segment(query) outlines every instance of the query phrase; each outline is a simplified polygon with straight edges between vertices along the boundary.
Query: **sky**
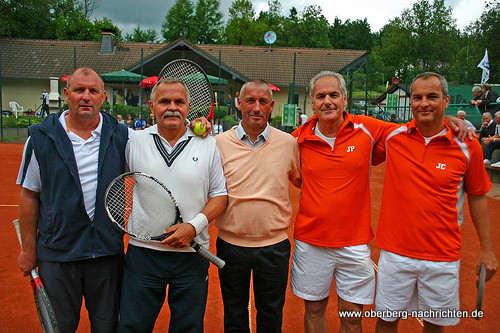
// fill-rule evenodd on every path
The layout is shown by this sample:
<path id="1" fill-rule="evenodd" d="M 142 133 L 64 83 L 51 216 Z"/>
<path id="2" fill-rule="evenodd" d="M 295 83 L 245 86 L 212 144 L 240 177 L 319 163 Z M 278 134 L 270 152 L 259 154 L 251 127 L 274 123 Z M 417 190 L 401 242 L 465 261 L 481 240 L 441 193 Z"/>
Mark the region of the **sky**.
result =
<path id="1" fill-rule="evenodd" d="M 348 19 L 352 21 L 367 18 L 371 28 L 372 32 L 377 32 L 392 19 L 399 16 L 404 9 L 411 8 L 415 0 L 298 0 L 291 1 L 281 0 L 284 16 L 288 16 L 290 7 L 295 7 L 300 13 L 305 6 L 316 5 L 321 7 L 324 15 L 331 24 L 337 16 L 343 23 Z M 140 25 L 142 29 L 154 28 L 161 37 L 161 26 L 165 16 L 175 0 L 101 0 L 100 6 L 94 12 L 91 18 L 100 18 L 107 17 L 122 30 L 122 36 L 133 31 L 136 26 Z M 476 20 L 481 14 L 485 5 L 485 0 L 445 0 L 445 5 L 453 9 L 453 16 L 456 20 L 457 26 L 461 31 L 470 23 Z M 268 8 L 267 0 L 250 0 L 256 13 L 267 10 Z M 228 12 L 233 0 L 220 0 L 220 10 L 224 15 L 224 20 L 228 20 Z M 192 0 L 195 4 L 197 0 Z"/>

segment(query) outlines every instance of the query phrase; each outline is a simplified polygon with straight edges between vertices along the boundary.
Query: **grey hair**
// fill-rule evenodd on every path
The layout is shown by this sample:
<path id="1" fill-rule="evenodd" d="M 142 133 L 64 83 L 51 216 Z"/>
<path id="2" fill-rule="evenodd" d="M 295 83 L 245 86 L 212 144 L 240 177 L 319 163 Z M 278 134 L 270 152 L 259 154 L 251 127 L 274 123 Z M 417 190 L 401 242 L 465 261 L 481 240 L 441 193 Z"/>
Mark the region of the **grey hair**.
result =
<path id="1" fill-rule="evenodd" d="M 273 99 L 273 95 L 272 90 L 266 81 L 260 79 L 256 79 L 256 80 L 249 81 L 243 84 L 243 85 L 240 90 L 240 96 L 241 98 L 244 94 L 245 90 L 248 85 L 260 86 L 264 86 L 268 89 L 270 96 L 271 100 Z"/>
<path id="2" fill-rule="evenodd" d="M 495 117 L 500 118 L 500 111 L 498 111 L 495 113 Z"/>
<path id="3" fill-rule="evenodd" d="M 482 92 L 482 88 L 479 86 L 475 86 L 472 88 L 472 92 L 477 92 L 481 93 Z"/>
<path id="4" fill-rule="evenodd" d="M 457 115 L 462 114 L 466 115 L 466 111 L 462 110 L 458 110 L 457 113 Z"/>
<path id="5" fill-rule="evenodd" d="M 449 95 L 448 90 L 448 84 L 446 80 L 442 75 L 432 72 L 425 72 L 420 74 L 412 81 L 411 86 L 411 90 L 413 90 L 414 83 L 419 79 L 421 78 L 425 80 L 430 78 L 431 77 L 435 77 L 439 79 L 441 83 L 441 89 L 443 93 L 443 98 L 447 97 Z"/>
<path id="6" fill-rule="evenodd" d="M 481 115 L 484 116 L 486 116 L 490 118 L 493 118 L 492 114 L 489 112 L 485 112 Z"/>
<path id="7" fill-rule="evenodd" d="M 311 98 L 315 97 L 314 96 L 314 90 L 316 81 L 324 77 L 334 77 L 339 81 L 339 85 L 343 98 L 347 98 L 347 92 L 346 83 L 342 75 L 338 73 L 330 71 L 321 71 L 321 72 L 317 74 L 310 80 L 309 87 L 309 93 Z"/>
<path id="8" fill-rule="evenodd" d="M 185 88 L 187 96 L 187 101 L 189 104 L 190 98 L 190 96 L 189 91 L 185 83 L 176 78 L 172 77 L 165 77 L 158 80 L 158 81 L 152 89 L 150 98 L 153 104 L 154 104 L 156 92 L 157 88 L 162 84 L 167 83 L 181 83 L 184 88 Z"/>
<path id="9" fill-rule="evenodd" d="M 66 83 L 66 87 L 69 91 L 70 83 L 70 82 L 75 73 L 81 71 L 84 76 L 89 76 L 92 74 L 96 74 L 99 79 L 101 83 L 101 88 L 104 92 L 104 83 L 102 79 L 97 73 L 96 71 L 89 67 L 81 67 L 79 68 L 78 68 L 71 73 Z"/>

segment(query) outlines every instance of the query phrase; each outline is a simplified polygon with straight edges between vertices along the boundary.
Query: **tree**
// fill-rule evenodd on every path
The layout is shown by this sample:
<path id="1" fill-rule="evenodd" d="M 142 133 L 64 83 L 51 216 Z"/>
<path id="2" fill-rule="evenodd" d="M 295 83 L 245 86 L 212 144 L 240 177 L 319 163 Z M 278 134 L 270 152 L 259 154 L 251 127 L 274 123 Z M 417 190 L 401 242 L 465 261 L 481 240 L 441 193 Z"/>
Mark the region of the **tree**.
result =
<path id="1" fill-rule="evenodd" d="M 81 5 L 82 11 L 85 17 L 85 18 L 89 19 L 90 15 L 94 12 L 94 10 L 98 8 L 101 2 L 101 0 L 78 0 L 78 1 Z"/>
<path id="2" fill-rule="evenodd" d="M 356 20 L 354 21 L 346 20 L 344 24 L 340 19 L 336 17 L 333 24 L 329 28 L 329 38 L 333 48 L 346 49 L 371 50 L 374 44 L 374 37 L 371 31 L 370 26 L 366 18 L 363 20 Z"/>
<path id="3" fill-rule="evenodd" d="M 254 24 L 255 14 L 252 4 L 249 0 L 235 0 L 229 9 L 229 18 L 225 30 L 226 40 L 228 44 L 239 45 L 256 45 L 255 26 Z"/>
<path id="4" fill-rule="evenodd" d="M 201 44 L 216 43 L 220 41 L 223 27 L 223 20 L 222 22 L 223 14 L 219 10 L 220 4 L 220 0 L 199 0 L 196 7 L 193 19 L 194 30 L 191 38 L 189 39 L 193 42 Z"/>
<path id="5" fill-rule="evenodd" d="M 158 34 L 156 30 L 152 29 L 142 30 L 139 24 L 138 26 L 134 29 L 132 33 L 127 33 L 125 36 L 125 41 L 130 42 L 154 43 L 158 40 Z"/>
<path id="6" fill-rule="evenodd" d="M 395 75 L 402 77 L 413 77 L 416 73 L 424 71 L 436 71 L 446 75 L 449 66 L 458 50 L 458 44 L 459 32 L 456 27 L 455 21 L 452 16 L 452 9 L 444 5 L 444 0 L 434 0 L 433 4 L 427 0 L 420 0 L 414 4 L 411 9 L 405 9 L 400 16 L 392 20 L 380 31 L 379 43 L 373 51 L 382 61 L 384 65 L 384 74 L 388 77 Z"/>
<path id="7" fill-rule="evenodd" d="M 190 0 L 177 0 L 167 13 L 164 20 L 162 24 L 162 35 L 166 42 L 171 42 L 179 38 L 183 37 L 189 40 L 194 30 L 193 17 L 193 13 L 194 9 L 193 4 Z"/>
<path id="8" fill-rule="evenodd" d="M 328 37 L 329 25 L 323 14 L 320 6 L 311 5 L 304 8 L 298 17 L 290 15 L 290 16 L 284 23 L 284 30 L 288 46 L 319 48 L 331 48 L 332 46 Z"/>
<path id="9" fill-rule="evenodd" d="M 500 34 L 500 0 L 494 0 L 487 3 L 481 16 L 473 23 L 466 28 L 464 39 L 466 44 L 463 47 L 467 49 L 467 53 L 469 61 L 467 69 L 477 83 L 480 79 L 481 75 L 481 70 L 476 67 L 483 57 L 486 48 L 488 50 L 490 65 L 490 82 L 496 83 L 500 82 L 500 46 L 498 41 Z"/>

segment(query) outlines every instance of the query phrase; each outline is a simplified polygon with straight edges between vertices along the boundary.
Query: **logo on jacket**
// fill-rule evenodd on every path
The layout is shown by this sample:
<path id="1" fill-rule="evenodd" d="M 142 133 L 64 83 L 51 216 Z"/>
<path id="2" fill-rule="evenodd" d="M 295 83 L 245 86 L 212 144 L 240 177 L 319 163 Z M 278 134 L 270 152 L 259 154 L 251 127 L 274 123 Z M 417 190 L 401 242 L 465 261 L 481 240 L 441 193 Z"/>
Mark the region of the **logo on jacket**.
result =
<path id="1" fill-rule="evenodd" d="M 436 166 L 437 169 L 445 170 L 446 166 L 446 164 L 442 163 L 438 163 Z"/>
<path id="2" fill-rule="evenodd" d="M 355 148 L 355 146 L 348 146 L 346 152 L 349 152 L 347 153 L 352 152 L 353 152 Z"/>
<path id="3" fill-rule="evenodd" d="M 197 162 L 198 160 L 198 156 L 197 158 L 196 156 L 192 158 L 194 162 Z"/>

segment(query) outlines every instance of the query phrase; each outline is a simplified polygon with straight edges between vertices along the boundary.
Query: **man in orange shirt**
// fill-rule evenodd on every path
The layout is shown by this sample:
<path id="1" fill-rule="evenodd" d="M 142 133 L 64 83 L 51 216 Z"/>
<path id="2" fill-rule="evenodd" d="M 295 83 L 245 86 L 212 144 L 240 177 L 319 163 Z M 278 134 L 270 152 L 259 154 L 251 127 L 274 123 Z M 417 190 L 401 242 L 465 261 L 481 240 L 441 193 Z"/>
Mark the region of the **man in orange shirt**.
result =
<path id="1" fill-rule="evenodd" d="M 460 233 L 464 192 L 467 192 L 471 216 L 479 237 L 481 247 L 477 261 L 477 273 L 482 263 L 487 267 L 487 281 L 494 275 L 498 265 L 492 246 L 489 212 L 485 195 L 491 187 L 482 159 L 481 148 L 477 140 L 466 139 L 463 143 L 455 137 L 444 115 L 449 102 L 447 82 L 441 75 L 433 73 L 422 73 L 413 81 L 411 92 L 413 119 L 410 123 L 391 132 L 380 141 L 375 150 L 375 156 L 387 154 L 387 159 L 381 213 L 377 233 L 377 244 L 382 250 L 380 257 L 377 285 L 376 310 L 381 312 L 377 325 L 377 332 L 396 332 L 399 318 L 396 314 L 400 311 L 435 311 L 437 316 L 424 318 L 424 331 L 442 331 L 444 326 L 458 324 L 459 317 L 450 317 L 449 311 L 459 310 L 458 277 L 461 240 Z M 440 317 L 439 311 L 445 311 Z"/>
<path id="2" fill-rule="evenodd" d="M 374 237 L 371 226 L 370 172 L 373 148 L 384 132 L 398 127 L 399 125 L 364 116 L 355 116 L 344 111 L 347 101 L 346 84 L 341 74 L 326 71 L 318 74 L 310 82 L 311 103 L 315 114 L 292 134 L 297 138 L 301 155 L 302 185 L 299 211 L 296 218 L 294 231 L 295 245 L 292 265 L 291 282 L 292 292 L 305 300 L 305 315 L 304 322 L 306 332 L 327 332 L 325 313 L 329 298 L 331 284 L 334 277 L 340 311 L 361 311 L 364 304 L 372 304 L 375 290 L 375 276 L 370 257 L 369 241 Z M 361 332 L 361 318 L 341 318 L 341 330 Z"/>

